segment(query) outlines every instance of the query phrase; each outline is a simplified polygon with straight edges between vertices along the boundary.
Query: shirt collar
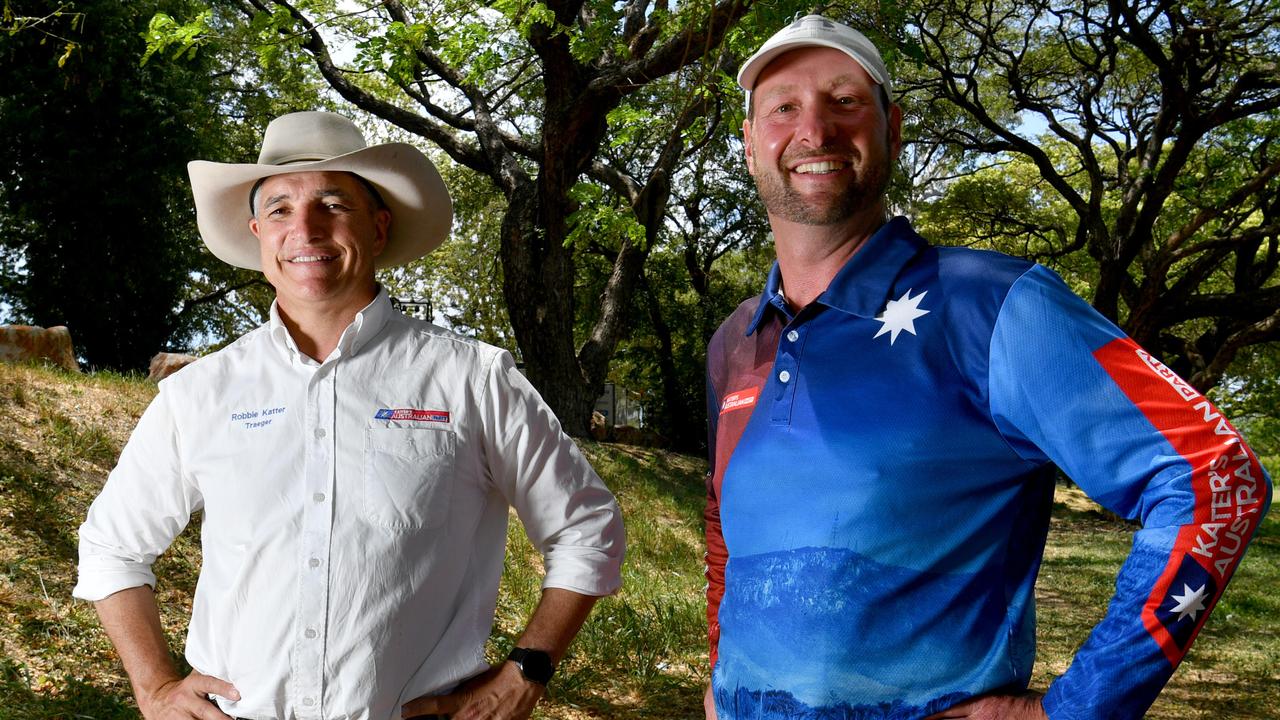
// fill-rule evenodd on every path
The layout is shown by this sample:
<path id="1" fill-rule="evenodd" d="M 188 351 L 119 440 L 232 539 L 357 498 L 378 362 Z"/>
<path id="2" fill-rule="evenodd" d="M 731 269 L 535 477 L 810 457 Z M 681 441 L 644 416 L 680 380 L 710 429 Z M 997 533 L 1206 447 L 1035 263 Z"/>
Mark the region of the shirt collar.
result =
<path id="1" fill-rule="evenodd" d="M 862 317 L 873 317 L 883 309 L 895 280 L 908 261 L 926 247 L 927 243 L 914 231 L 906 217 L 895 217 L 876 231 L 837 273 L 826 289 L 815 301 L 839 310 Z M 782 280 L 779 264 L 775 261 L 753 318 L 747 327 L 747 335 L 754 333 L 770 307 L 780 312 L 789 320 L 793 316 L 782 293 Z"/>
<path id="2" fill-rule="evenodd" d="M 381 331 L 390 318 L 393 311 L 390 299 L 385 289 L 379 286 L 377 294 L 372 302 L 363 308 L 343 332 L 334 351 L 325 361 L 356 353 Z M 316 363 L 305 355 L 301 353 L 279 314 L 277 301 L 273 301 L 270 308 L 269 321 L 269 331 L 273 340 L 293 355 L 304 362 Z"/>
<path id="3" fill-rule="evenodd" d="M 768 276 L 765 289 L 761 296 L 753 317 L 746 329 L 746 335 L 750 335 L 755 332 L 758 326 L 762 321 L 767 310 L 771 307 L 782 314 L 788 321 L 793 317 L 781 288 L 782 281 L 779 264 L 775 260 Z"/>

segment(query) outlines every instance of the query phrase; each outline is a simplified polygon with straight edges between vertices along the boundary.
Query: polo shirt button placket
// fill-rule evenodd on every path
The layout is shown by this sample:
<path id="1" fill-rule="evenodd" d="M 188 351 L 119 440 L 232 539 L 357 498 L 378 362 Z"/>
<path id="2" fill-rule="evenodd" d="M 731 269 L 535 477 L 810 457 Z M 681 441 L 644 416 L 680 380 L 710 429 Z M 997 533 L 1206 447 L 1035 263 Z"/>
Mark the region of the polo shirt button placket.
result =
<path id="1" fill-rule="evenodd" d="M 784 330 L 776 352 L 774 367 L 774 377 L 777 382 L 771 414 L 771 422 L 776 425 L 790 425 L 796 386 L 799 379 L 799 362 L 802 341 L 806 331 L 803 319 L 792 320 L 795 326 Z"/>

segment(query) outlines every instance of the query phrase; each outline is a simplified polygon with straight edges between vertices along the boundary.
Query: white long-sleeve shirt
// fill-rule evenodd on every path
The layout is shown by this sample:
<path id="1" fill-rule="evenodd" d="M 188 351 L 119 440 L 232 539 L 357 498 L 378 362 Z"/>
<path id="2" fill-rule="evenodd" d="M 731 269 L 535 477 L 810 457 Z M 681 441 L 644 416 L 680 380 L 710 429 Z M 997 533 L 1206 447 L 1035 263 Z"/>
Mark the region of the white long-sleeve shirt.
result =
<path id="1" fill-rule="evenodd" d="M 514 506 L 531 541 L 545 557 L 544 585 L 599 596 L 618 590 L 624 545 L 621 517 L 614 499 L 506 352 L 399 314 L 382 292 L 344 332 L 336 350 L 320 364 L 299 352 L 273 306 L 271 322 L 163 381 L 80 530 L 80 566 L 74 596 L 94 601 L 126 588 L 156 584 L 150 566 L 187 524 L 192 512 L 203 509 L 201 569 L 187 638 L 186 659 L 198 671 L 230 681 L 242 695 L 240 702 L 218 699 L 223 711 L 237 718 L 397 719 L 402 702 L 444 689 L 484 668 L 483 647 L 491 628 L 504 555 L 508 507 Z"/>

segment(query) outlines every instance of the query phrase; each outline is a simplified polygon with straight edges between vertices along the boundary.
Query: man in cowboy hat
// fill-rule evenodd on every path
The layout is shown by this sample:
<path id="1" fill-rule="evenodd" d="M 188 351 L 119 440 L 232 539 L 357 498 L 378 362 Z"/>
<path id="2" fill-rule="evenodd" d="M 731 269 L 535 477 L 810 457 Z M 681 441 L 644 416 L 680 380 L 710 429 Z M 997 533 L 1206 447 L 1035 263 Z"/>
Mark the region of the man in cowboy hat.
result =
<path id="1" fill-rule="evenodd" d="M 161 382 L 158 396 L 146 411 L 80 531 L 80 577 L 74 595 L 95 602 L 147 718 L 360 720 L 456 713 L 456 717 L 527 717 L 596 598 L 618 589 L 624 537 L 616 502 L 505 352 L 397 313 L 375 279 L 375 269 L 415 260 L 442 243 L 451 225 L 451 202 L 436 168 L 417 148 L 399 142 L 368 147 L 355 124 L 335 114 L 310 112 L 285 115 L 268 125 L 258 164 L 190 163 L 200 234 L 213 253 L 230 264 L 262 271 L 277 291 L 268 323 Z M 483 659 L 502 571 L 508 507 L 513 506 L 546 565 L 542 599 L 506 663 L 487 670 Z M 197 510 L 203 510 L 201 570 L 185 650 L 193 672 L 181 678 L 170 661 L 153 594 L 152 564 Z"/>
<path id="2" fill-rule="evenodd" d="M 1207 400 L 1072 293 L 1057 276 L 1040 266 L 996 253 L 928 245 L 903 217 L 888 219 L 884 192 L 900 143 L 901 117 L 881 55 L 863 34 L 825 17 L 808 15 L 776 34 L 742 65 L 738 78 L 748 97 L 744 152 L 772 227 L 778 260 L 761 295 L 742 304 L 714 335 L 707 353 L 711 464 L 707 502 L 708 612 L 713 669 L 706 713 L 722 720 L 813 717 L 917 718 L 1140 718 L 1183 656 L 1231 576 L 1269 504 L 1270 484 L 1255 455 Z M 1033 590 L 1049 523 L 1056 464 L 1103 506 L 1141 523 L 1106 616 L 1044 696 L 1026 693 L 1035 654 Z"/>

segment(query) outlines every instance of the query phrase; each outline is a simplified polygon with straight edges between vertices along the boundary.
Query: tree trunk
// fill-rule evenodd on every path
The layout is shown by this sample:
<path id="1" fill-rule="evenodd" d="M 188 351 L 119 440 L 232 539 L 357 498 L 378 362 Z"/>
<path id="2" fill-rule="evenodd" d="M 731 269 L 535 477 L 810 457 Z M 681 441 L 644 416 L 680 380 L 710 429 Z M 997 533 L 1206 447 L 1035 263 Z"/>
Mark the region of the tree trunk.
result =
<path id="1" fill-rule="evenodd" d="M 574 266 L 570 252 L 539 227 L 540 204 L 536 187 L 529 181 L 510 194 L 508 208 L 502 223 L 500 252 L 504 268 L 503 290 L 513 331 L 521 353 L 526 375 L 554 412 L 567 433 L 574 436 L 586 436 L 595 395 L 580 370 L 574 345 L 573 308 Z"/>
<path id="2" fill-rule="evenodd" d="M 666 438 L 673 449 L 689 452 L 701 451 L 705 444 L 705 412 L 699 407 L 704 399 L 703 392 L 695 392 L 683 382 L 676 365 L 672 333 L 663 316 L 659 300 L 646 280 L 644 290 L 647 309 L 658 341 L 658 362 L 662 386 L 663 400 L 661 410 L 655 424 L 668 429 Z"/>

